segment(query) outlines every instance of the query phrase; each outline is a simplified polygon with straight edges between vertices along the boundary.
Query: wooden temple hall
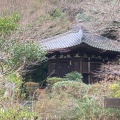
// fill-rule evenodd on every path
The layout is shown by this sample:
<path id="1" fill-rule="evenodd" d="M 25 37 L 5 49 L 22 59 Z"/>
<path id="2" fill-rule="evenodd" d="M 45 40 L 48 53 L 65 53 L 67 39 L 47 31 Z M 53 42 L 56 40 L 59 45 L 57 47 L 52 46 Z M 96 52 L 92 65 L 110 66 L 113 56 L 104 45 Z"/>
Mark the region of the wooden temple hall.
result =
<path id="1" fill-rule="evenodd" d="M 120 53 L 120 42 L 115 41 L 99 35 L 90 33 L 81 29 L 73 29 L 63 34 L 52 37 L 47 39 L 43 39 L 40 43 L 43 47 L 44 45 L 44 49 L 48 50 L 48 54 L 47 56 L 49 59 L 49 74 L 53 73 L 52 74 L 52 76 L 60 77 L 64 77 L 65 75 L 66 74 L 70 72 L 75 71 L 82 73 L 83 77 L 83 82 L 87 83 L 87 84 L 95 82 L 96 78 L 93 73 L 99 70 L 101 64 L 109 61 L 113 61 Z"/>

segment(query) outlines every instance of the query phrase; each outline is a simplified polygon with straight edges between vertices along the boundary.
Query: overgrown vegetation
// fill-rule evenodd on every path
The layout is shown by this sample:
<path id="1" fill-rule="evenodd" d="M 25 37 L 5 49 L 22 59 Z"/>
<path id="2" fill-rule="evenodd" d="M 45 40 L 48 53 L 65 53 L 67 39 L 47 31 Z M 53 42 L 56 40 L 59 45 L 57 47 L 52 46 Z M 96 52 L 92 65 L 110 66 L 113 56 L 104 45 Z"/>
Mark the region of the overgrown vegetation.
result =
<path id="1" fill-rule="evenodd" d="M 101 34 L 105 28 L 109 28 L 112 24 L 113 21 L 119 22 L 120 11 L 119 8 L 119 1 L 115 0 L 83 0 L 44 0 L 31 0 L 23 1 L 25 0 L 18 1 L 20 0 L 13 1 L 15 0 L 9 0 L 9 2 L 7 0 L 1 1 L 0 8 L 0 16 L 9 15 L 13 14 L 15 12 L 19 13 L 21 17 L 19 18 L 21 18 L 19 22 L 21 25 L 25 25 L 22 31 L 17 31 L 17 34 L 12 35 L 15 39 L 18 38 L 21 40 L 27 39 L 28 40 L 39 40 L 46 37 L 55 35 L 66 31 L 72 27 L 74 25 L 79 23 L 89 30 Z M 118 25 L 118 30 L 120 33 L 119 28 L 119 24 L 117 25 L 116 25 L 112 27 L 117 27 Z M 74 19 L 76 18 L 80 18 L 78 20 Z"/>
<path id="2" fill-rule="evenodd" d="M 36 114 L 30 112 L 26 109 L 22 110 L 20 110 L 17 108 L 9 108 L 11 109 L 7 109 L 5 112 L 3 109 L 0 109 L 0 119 L 9 120 L 24 120 L 22 119 L 30 120 L 31 118 L 35 119 L 36 118 Z"/>
<path id="3" fill-rule="evenodd" d="M 47 53 L 41 49 L 43 48 L 41 48 L 35 44 L 36 43 L 29 41 L 31 42 L 22 42 L 24 43 L 20 42 L 14 41 L 12 45 L 12 46 L 9 47 L 10 51 L 8 51 L 10 55 L 11 53 L 11 58 L 10 62 L 12 65 L 27 64 L 25 63 L 37 60 L 41 60 L 41 61 L 45 59 L 45 56 L 43 56 Z"/>
<path id="4" fill-rule="evenodd" d="M 0 35 L 5 34 L 7 34 L 16 29 L 18 25 L 18 21 L 20 20 L 20 15 L 17 13 L 15 13 L 11 16 L 4 16 L 0 18 Z"/>
<path id="5" fill-rule="evenodd" d="M 45 59 L 45 57 L 46 51 L 45 51 L 37 45 L 32 41 L 21 41 L 7 38 L 8 34 L 16 29 L 17 29 L 18 23 L 18 21 L 20 18 L 18 14 L 13 14 L 12 17 L 8 16 L 1 18 L 0 23 L 1 30 L 0 32 L 1 48 L 2 55 L 1 59 L 2 59 L 1 63 L 2 67 L 2 72 L 6 70 L 7 71 L 9 67 L 15 70 L 22 66 L 22 65 L 29 64 L 33 63 L 37 61 L 41 61 Z"/>
<path id="6" fill-rule="evenodd" d="M 53 77 L 51 77 L 47 79 L 47 81 L 48 85 L 52 85 L 56 83 L 61 81 L 65 81 L 65 79 L 63 78 Z"/>
<path id="7" fill-rule="evenodd" d="M 33 97 L 34 93 L 37 89 L 39 89 L 39 83 L 35 83 L 35 82 L 26 82 L 23 84 L 23 88 L 22 89 L 24 89 L 24 90 L 22 94 L 26 93 L 26 96 L 25 96 L 28 99 L 29 98 L 30 99 L 32 100 L 32 97 Z M 34 96 L 35 97 L 35 96 Z M 28 98 L 27 97 L 28 97 Z"/>
<path id="8" fill-rule="evenodd" d="M 120 98 L 120 83 L 116 83 L 112 84 L 109 88 L 111 91 L 111 96 L 115 98 Z"/>
<path id="9" fill-rule="evenodd" d="M 82 74 L 75 71 L 72 72 L 65 75 L 65 79 L 68 81 L 75 81 L 82 82 L 82 78 L 83 78 Z"/>
<path id="10" fill-rule="evenodd" d="M 82 78 L 81 74 L 74 72 L 67 74 L 65 78 L 47 78 L 48 85 L 46 89 L 42 90 L 38 90 L 40 95 L 36 104 L 31 106 L 33 107 L 29 109 L 22 105 L 24 102 L 23 99 L 28 93 L 30 97 L 33 97 L 34 91 L 31 86 L 36 86 L 36 84 L 38 88 L 38 83 L 29 82 L 24 84 L 24 88 L 20 89 L 24 79 L 21 76 L 21 72 L 22 68 L 30 66 L 37 66 L 38 60 L 41 65 L 41 61 L 45 59 L 45 55 L 48 51 L 44 51 L 35 43 L 37 39 L 38 40 L 64 32 L 71 28 L 75 23 L 79 23 L 89 30 L 100 34 L 105 28 L 109 28 L 109 26 L 116 27 L 117 32 L 118 34 L 116 39 L 119 40 L 119 19 L 120 13 L 119 4 L 119 0 L 54 0 L 4 0 L 0 0 L 0 65 L 0 119 L 7 120 L 21 120 L 23 119 L 28 120 L 33 119 L 37 119 L 36 114 L 38 117 L 38 119 L 43 119 L 47 120 L 51 119 L 60 120 L 115 120 L 120 119 L 120 110 L 116 108 L 104 108 L 104 97 L 120 97 L 120 89 L 119 82 L 115 83 L 107 82 L 98 83 L 93 85 L 87 85 L 82 82 Z M 33 81 L 34 78 L 43 75 L 44 68 L 36 73 L 33 78 L 28 77 L 28 82 L 29 80 Z M 43 78 L 39 78 L 40 81 L 45 79 L 46 73 Z M 48 88 L 51 83 L 50 90 Z"/>
<path id="11" fill-rule="evenodd" d="M 47 119 L 52 119 L 67 120 L 71 119 L 72 120 L 100 120 L 102 119 L 107 120 L 111 119 L 112 120 L 116 120 L 120 118 L 120 110 L 117 108 L 105 108 L 104 105 L 104 97 L 119 97 L 118 91 L 120 90 L 119 88 L 119 84 L 118 84 L 115 82 L 110 82 L 102 81 L 99 83 L 94 84 L 92 85 L 88 85 L 84 83 L 80 80 L 75 80 L 76 76 L 75 75 L 77 74 L 79 77 L 76 78 L 83 78 L 79 76 L 82 76 L 76 72 L 72 72 L 67 75 L 71 75 L 67 78 L 73 78 L 70 80 L 66 80 L 62 78 L 58 78 L 54 77 L 53 78 L 49 78 L 48 82 L 52 83 L 51 87 L 50 88 L 48 84 L 47 88 L 42 92 L 40 92 L 40 95 L 36 104 L 35 105 L 35 110 L 37 114 L 38 112 L 39 117 Z M 42 103 L 42 107 L 41 105 Z"/>
<path id="12" fill-rule="evenodd" d="M 16 30 L 19 25 L 18 21 L 19 21 L 20 18 L 18 14 L 14 14 L 11 16 L 7 16 L 0 18 L 0 37 L 1 46 L 0 70 L 0 85 L 1 83 L 0 90 L 0 107 L 1 105 L 0 112 L 0 119 L 11 120 L 26 119 L 26 120 L 30 119 L 34 119 L 34 112 L 32 113 L 23 106 L 23 108 L 22 109 L 22 105 L 20 102 L 21 98 L 27 96 L 22 94 L 21 91 L 21 86 L 23 83 L 23 79 L 20 73 L 24 67 L 25 66 L 31 64 L 37 64 L 38 60 L 40 62 L 46 59 L 45 58 L 46 51 L 45 51 L 34 43 L 33 41 L 27 41 L 29 42 L 23 41 L 21 41 L 12 39 L 8 39 L 8 36 L 12 34 L 9 34 Z M 28 90 L 31 91 L 31 89 Z M 28 88 L 30 87 L 25 87 Z"/>
<path id="13" fill-rule="evenodd" d="M 74 81 L 61 81 L 63 82 L 58 82 L 53 85 L 51 93 L 48 93 L 48 91 L 41 92 L 38 101 L 35 106 L 35 110 L 41 118 L 49 119 L 70 120 L 68 119 L 77 120 L 102 120 L 100 119 L 109 120 L 109 119 L 114 120 L 119 119 L 120 114 L 120 110 L 116 108 L 104 108 L 104 97 L 110 97 L 110 93 L 108 87 L 113 84 L 109 82 L 107 82 L 97 83 L 93 85 L 86 85 L 86 84 Z M 41 105 L 42 103 L 42 107 Z"/>

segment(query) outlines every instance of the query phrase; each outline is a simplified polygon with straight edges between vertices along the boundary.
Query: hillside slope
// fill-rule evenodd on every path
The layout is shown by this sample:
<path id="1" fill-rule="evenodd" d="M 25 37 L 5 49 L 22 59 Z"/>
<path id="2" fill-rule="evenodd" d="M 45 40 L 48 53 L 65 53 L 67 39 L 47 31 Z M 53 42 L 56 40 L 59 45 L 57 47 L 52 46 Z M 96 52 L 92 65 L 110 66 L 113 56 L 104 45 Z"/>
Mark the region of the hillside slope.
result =
<path id="1" fill-rule="evenodd" d="M 91 32 L 95 32 L 109 37 L 112 33 L 113 34 L 112 38 L 115 39 L 120 40 L 120 0 L 8 0 L 0 0 L 0 17 L 7 15 L 11 15 L 16 12 L 20 14 L 21 18 L 19 22 L 19 29 L 11 35 L 12 40 L 13 38 L 21 40 L 34 40 L 34 41 L 51 36 L 64 32 L 73 27 L 77 25 L 82 25 L 83 27 Z"/>

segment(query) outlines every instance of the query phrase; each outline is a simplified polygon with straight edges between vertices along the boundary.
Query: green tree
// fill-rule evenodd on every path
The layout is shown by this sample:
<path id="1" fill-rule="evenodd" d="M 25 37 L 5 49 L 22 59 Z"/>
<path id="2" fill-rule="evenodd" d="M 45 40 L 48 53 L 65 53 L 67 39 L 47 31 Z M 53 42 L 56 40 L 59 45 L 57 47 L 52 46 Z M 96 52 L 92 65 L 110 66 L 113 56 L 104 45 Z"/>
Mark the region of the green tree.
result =
<path id="1" fill-rule="evenodd" d="M 13 71 L 19 70 L 19 69 L 24 67 L 24 65 L 33 64 L 37 64 L 38 61 L 43 61 L 45 58 L 45 54 L 48 53 L 41 48 L 43 47 L 38 46 L 35 42 L 31 41 L 21 41 L 17 40 L 7 39 L 7 36 L 11 35 L 17 28 L 19 26 L 18 22 L 20 18 L 20 15 L 17 13 L 15 13 L 11 16 L 4 16 L 0 18 L 0 45 L 1 51 L 0 49 L 1 56 L 0 54 L 1 59 L 0 63 L 1 67 L 1 74 L 5 74 L 12 70 Z"/>

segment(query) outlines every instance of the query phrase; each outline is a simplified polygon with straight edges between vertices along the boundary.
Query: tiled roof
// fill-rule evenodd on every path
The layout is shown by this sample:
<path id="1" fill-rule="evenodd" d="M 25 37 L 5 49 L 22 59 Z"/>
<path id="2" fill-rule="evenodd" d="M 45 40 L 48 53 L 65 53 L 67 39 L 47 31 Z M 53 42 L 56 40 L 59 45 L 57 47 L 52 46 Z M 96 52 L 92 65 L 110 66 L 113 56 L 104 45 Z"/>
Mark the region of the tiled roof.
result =
<path id="1" fill-rule="evenodd" d="M 51 51 L 67 48 L 73 47 L 82 43 L 84 43 L 92 47 L 97 48 L 104 50 L 114 51 L 116 52 L 120 52 L 120 42 L 114 41 L 102 36 L 95 34 L 89 33 L 85 31 L 83 31 L 83 35 L 80 34 L 78 30 L 76 31 L 77 30 L 72 30 L 70 31 L 60 35 L 57 35 L 57 36 L 46 39 L 43 39 L 40 43 L 43 47 L 49 51 Z"/>

